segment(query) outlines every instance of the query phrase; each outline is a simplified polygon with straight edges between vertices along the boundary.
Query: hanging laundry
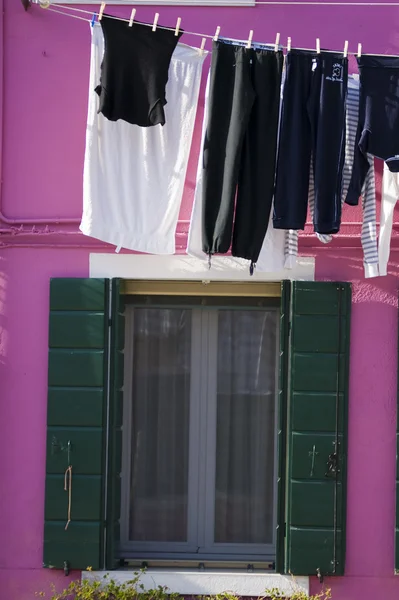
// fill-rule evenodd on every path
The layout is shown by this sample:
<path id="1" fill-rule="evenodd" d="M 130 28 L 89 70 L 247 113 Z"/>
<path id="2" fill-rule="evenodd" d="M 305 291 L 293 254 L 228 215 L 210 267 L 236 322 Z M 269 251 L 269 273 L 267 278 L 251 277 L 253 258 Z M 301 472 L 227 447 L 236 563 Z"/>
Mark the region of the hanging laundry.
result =
<path id="1" fill-rule="evenodd" d="M 335 233 L 339 232 L 341 213 L 342 171 L 344 160 L 345 134 L 345 112 L 348 72 L 348 60 L 340 53 L 312 52 L 293 49 L 286 56 L 286 76 L 284 89 L 277 165 L 273 223 L 275 228 L 286 229 L 304 229 L 306 221 L 311 157 L 313 152 L 313 166 L 315 186 L 314 230 L 320 233 Z"/>
<path id="2" fill-rule="evenodd" d="M 210 255 L 217 253 L 227 253 L 232 242 L 232 255 L 256 263 L 262 246 L 268 224 L 273 192 L 281 76 L 283 61 L 282 52 L 261 48 L 247 48 L 222 41 L 213 42 L 209 102 L 209 112 L 203 152 L 203 226 L 202 247 L 204 252 Z"/>
<path id="3" fill-rule="evenodd" d="M 100 24 L 95 24 L 92 34 L 87 131 L 84 169 L 83 214 L 80 229 L 84 234 L 123 248 L 154 254 L 173 254 L 175 250 L 175 233 L 183 191 L 196 114 L 203 63 L 207 53 L 201 55 L 197 49 L 181 44 L 177 46 L 171 60 L 166 91 L 169 101 L 165 108 L 166 122 L 164 127 L 144 128 L 129 124 L 124 121 L 112 122 L 97 112 L 98 98 L 93 89 L 99 78 L 104 49 L 104 41 Z"/>
<path id="4" fill-rule="evenodd" d="M 387 275 L 387 269 L 390 253 L 390 245 L 392 230 L 395 206 L 399 198 L 399 172 L 390 172 L 389 165 L 385 164 L 383 174 L 382 189 L 381 210 L 380 223 L 379 246 L 378 250 L 380 275 Z"/>
<path id="5" fill-rule="evenodd" d="M 360 98 L 359 121 L 356 143 L 355 161 L 352 178 L 346 201 L 349 205 L 357 205 L 360 193 L 369 165 L 366 155 L 368 153 L 385 161 L 390 171 L 394 173 L 399 172 L 399 57 L 385 57 L 366 55 L 357 58 L 360 77 Z"/>
<path id="6" fill-rule="evenodd" d="M 293 268 L 296 263 L 296 253 L 293 261 L 288 254 L 291 249 L 290 242 L 287 242 L 288 232 L 273 229 L 270 221 L 256 265 L 256 270 L 260 272 L 278 272 L 282 270 L 286 267 Z M 202 236 L 203 179 L 204 172 L 202 154 L 200 154 L 198 165 L 195 192 L 188 236 L 188 240 L 186 252 L 190 255 L 208 261 L 208 255 L 203 251 Z M 250 261 L 236 257 L 221 257 L 223 264 L 226 268 L 241 270 L 248 270 Z M 209 98 L 210 76 L 208 76 L 205 97 L 205 104 L 202 134 L 201 151 L 204 145 L 208 119 L 209 107 Z"/>
<path id="7" fill-rule="evenodd" d="M 114 121 L 121 119 L 130 123 L 145 127 L 165 124 L 165 114 L 164 107 L 167 101 L 165 87 L 167 83 L 170 60 L 183 31 L 179 30 L 177 37 L 174 31 L 157 27 L 155 32 L 148 26 L 135 21 L 132 27 L 125 21 L 103 15 L 100 21 L 105 40 L 105 52 L 101 69 L 100 85 L 95 88 L 100 97 L 99 111 L 109 120 Z"/>
<path id="8" fill-rule="evenodd" d="M 362 191 L 363 203 L 363 219 L 361 236 L 364 258 L 364 272 L 366 278 L 379 276 L 377 241 L 375 177 L 374 168 L 369 168 Z M 341 200 L 343 204 L 347 193 L 351 179 L 354 160 L 356 135 L 357 131 L 359 112 L 359 81 L 357 76 L 350 75 L 348 81 L 346 127 L 345 161 L 343 171 L 343 187 Z M 310 172 L 309 201 L 310 214 L 313 219 L 314 207 L 314 187 L 312 168 Z M 294 240 L 298 238 L 298 232 L 294 231 L 286 237 L 293 249 L 288 254 L 295 254 Z M 329 234 L 315 234 L 322 243 L 330 243 L 334 237 Z M 368 154 L 368 160 L 373 167 L 373 157 Z"/>

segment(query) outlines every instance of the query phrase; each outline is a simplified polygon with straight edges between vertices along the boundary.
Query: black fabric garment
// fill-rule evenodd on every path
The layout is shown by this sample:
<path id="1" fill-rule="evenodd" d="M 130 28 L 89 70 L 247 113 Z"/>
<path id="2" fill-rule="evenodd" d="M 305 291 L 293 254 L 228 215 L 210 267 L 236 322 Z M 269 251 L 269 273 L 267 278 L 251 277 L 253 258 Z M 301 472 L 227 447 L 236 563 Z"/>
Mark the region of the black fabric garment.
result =
<path id="1" fill-rule="evenodd" d="M 303 229 L 306 221 L 310 170 L 312 155 L 315 194 L 314 207 L 314 230 L 319 233 L 338 233 L 340 225 L 341 213 L 342 175 L 345 153 L 345 124 L 348 69 L 348 60 L 341 54 L 323 52 L 319 54 L 300 50 L 293 50 L 288 53 L 286 60 L 286 78 L 284 86 L 276 177 L 273 224 L 277 229 Z"/>
<path id="2" fill-rule="evenodd" d="M 164 107 L 166 103 L 165 91 L 170 61 L 174 50 L 183 31 L 176 36 L 174 31 L 160 28 L 153 32 L 151 27 L 134 21 L 132 28 L 127 22 L 102 15 L 101 24 L 105 42 L 105 50 L 101 70 L 100 85 L 95 88 L 100 97 L 99 111 L 109 120 L 114 121 L 121 119 L 133 124 L 145 127 L 165 124 Z"/>
<path id="3" fill-rule="evenodd" d="M 399 57 L 380 57 L 369 55 L 365 55 L 357 58 L 360 78 L 359 120 L 355 144 L 355 155 L 351 181 L 345 202 L 356 206 L 369 168 L 368 153 L 385 161 L 391 172 L 399 172 Z"/>
<path id="4" fill-rule="evenodd" d="M 228 252 L 231 244 L 233 256 L 244 258 L 255 263 L 259 255 L 268 225 L 273 194 L 281 77 L 283 61 L 282 53 L 267 49 L 246 48 L 219 41 L 213 43 L 209 99 L 209 113 L 204 145 L 203 164 L 203 196 L 202 231 L 203 251 L 208 254 Z"/>

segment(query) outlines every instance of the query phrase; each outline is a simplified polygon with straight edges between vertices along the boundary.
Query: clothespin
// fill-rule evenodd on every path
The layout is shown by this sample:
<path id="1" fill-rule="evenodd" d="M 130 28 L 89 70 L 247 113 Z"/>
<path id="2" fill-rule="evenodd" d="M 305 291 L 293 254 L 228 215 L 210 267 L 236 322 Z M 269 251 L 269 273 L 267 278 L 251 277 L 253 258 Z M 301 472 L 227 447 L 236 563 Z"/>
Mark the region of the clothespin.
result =
<path id="1" fill-rule="evenodd" d="M 129 27 L 132 27 L 136 12 L 136 8 L 133 8 L 131 12 L 131 14 L 129 22 Z"/>
<path id="2" fill-rule="evenodd" d="M 278 52 L 279 48 L 280 40 L 280 33 L 277 33 L 276 35 L 275 46 L 274 48 L 275 52 Z"/>
<path id="3" fill-rule="evenodd" d="M 287 42 L 287 52 L 290 52 L 291 50 L 291 37 L 288 37 Z"/>
<path id="4" fill-rule="evenodd" d="M 348 41 L 345 41 L 344 48 L 344 58 L 347 58 L 348 52 Z"/>
<path id="5" fill-rule="evenodd" d="M 246 48 L 250 49 L 251 48 L 253 35 L 253 30 L 250 30 L 248 39 L 247 43 Z"/>
<path id="6" fill-rule="evenodd" d="M 362 44 L 360 43 L 359 42 L 358 47 L 357 57 L 360 58 L 362 54 Z"/>
<path id="7" fill-rule="evenodd" d="M 316 50 L 317 54 L 320 54 L 320 40 L 318 37 L 316 40 Z"/>
<path id="8" fill-rule="evenodd" d="M 95 24 L 96 20 L 96 15 L 97 17 L 96 13 L 93 13 L 91 21 L 91 27 L 93 28 Z"/>
<path id="9" fill-rule="evenodd" d="M 159 17 L 159 13 L 155 13 L 153 24 L 152 31 L 155 32 L 156 30 Z"/>
<path id="10" fill-rule="evenodd" d="M 100 10 L 98 16 L 98 21 L 101 21 L 106 5 L 106 3 L 102 2 L 101 5 Z"/>
<path id="11" fill-rule="evenodd" d="M 178 17 L 175 30 L 175 36 L 178 36 L 179 35 L 179 31 L 181 22 L 181 17 Z"/>
<path id="12" fill-rule="evenodd" d="M 217 26 L 214 38 L 212 39 L 215 41 L 217 41 L 219 36 L 221 27 L 219 26 Z"/>
<path id="13" fill-rule="evenodd" d="M 203 55 L 206 42 L 206 38 L 204 37 L 201 42 L 200 50 L 199 52 L 201 56 Z"/>

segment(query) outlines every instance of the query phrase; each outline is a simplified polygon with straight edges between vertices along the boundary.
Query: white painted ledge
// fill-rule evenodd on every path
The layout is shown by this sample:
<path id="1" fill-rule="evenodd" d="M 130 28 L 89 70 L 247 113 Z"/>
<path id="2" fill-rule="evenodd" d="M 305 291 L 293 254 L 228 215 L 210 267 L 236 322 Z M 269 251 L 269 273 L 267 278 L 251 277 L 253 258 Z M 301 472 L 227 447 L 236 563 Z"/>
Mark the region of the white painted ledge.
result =
<path id="1" fill-rule="evenodd" d="M 278 589 L 284 597 L 289 598 L 296 591 L 301 590 L 309 595 L 309 577 L 296 578 L 263 571 L 250 573 L 238 571 L 202 571 L 187 569 L 178 570 L 160 569 L 150 569 L 140 577 L 140 583 L 144 585 L 146 590 L 153 589 L 159 586 L 166 586 L 169 592 L 185 595 L 211 595 L 229 592 L 242 596 L 262 597 L 267 589 Z M 133 579 L 135 571 L 122 569 L 115 571 L 82 572 L 82 579 L 89 579 L 102 578 L 106 575 L 120 584 Z"/>
<path id="2" fill-rule="evenodd" d="M 224 281 L 281 281 L 286 279 L 297 280 L 314 281 L 315 269 L 315 259 L 310 257 L 298 257 L 296 268 L 272 272 L 264 272 L 256 271 L 250 276 L 248 267 L 244 267 L 233 258 L 216 256 L 212 257 L 212 266 L 209 270 L 206 261 L 185 255 L 156 255 L 97 253 L 90 253 L 89 263 L 90 267 L 90 277 L 104 277 L 108 278 L 117 277 L 129 279 L 162 280 L 191 280 Z"/>

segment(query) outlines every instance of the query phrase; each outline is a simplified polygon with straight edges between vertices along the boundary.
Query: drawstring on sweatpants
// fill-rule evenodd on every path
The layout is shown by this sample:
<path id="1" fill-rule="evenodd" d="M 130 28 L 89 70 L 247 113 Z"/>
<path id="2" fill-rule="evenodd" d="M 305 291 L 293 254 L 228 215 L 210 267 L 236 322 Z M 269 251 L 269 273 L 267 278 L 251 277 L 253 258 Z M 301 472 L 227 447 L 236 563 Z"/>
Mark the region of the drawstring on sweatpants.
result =
<path id="1" fill-rule="evenodd" d="M 255 263 L 252 261 L 251 261 L 249 269 L 250 276 L 252 276 L 256 267 L 256 263 Z"/>
<path id="2" fill-rule="evenodd" d="M 209 251 L 208 258 L 208 268 L 210 271 L 211 267 L 211 261 L 212 255 Z"/>

